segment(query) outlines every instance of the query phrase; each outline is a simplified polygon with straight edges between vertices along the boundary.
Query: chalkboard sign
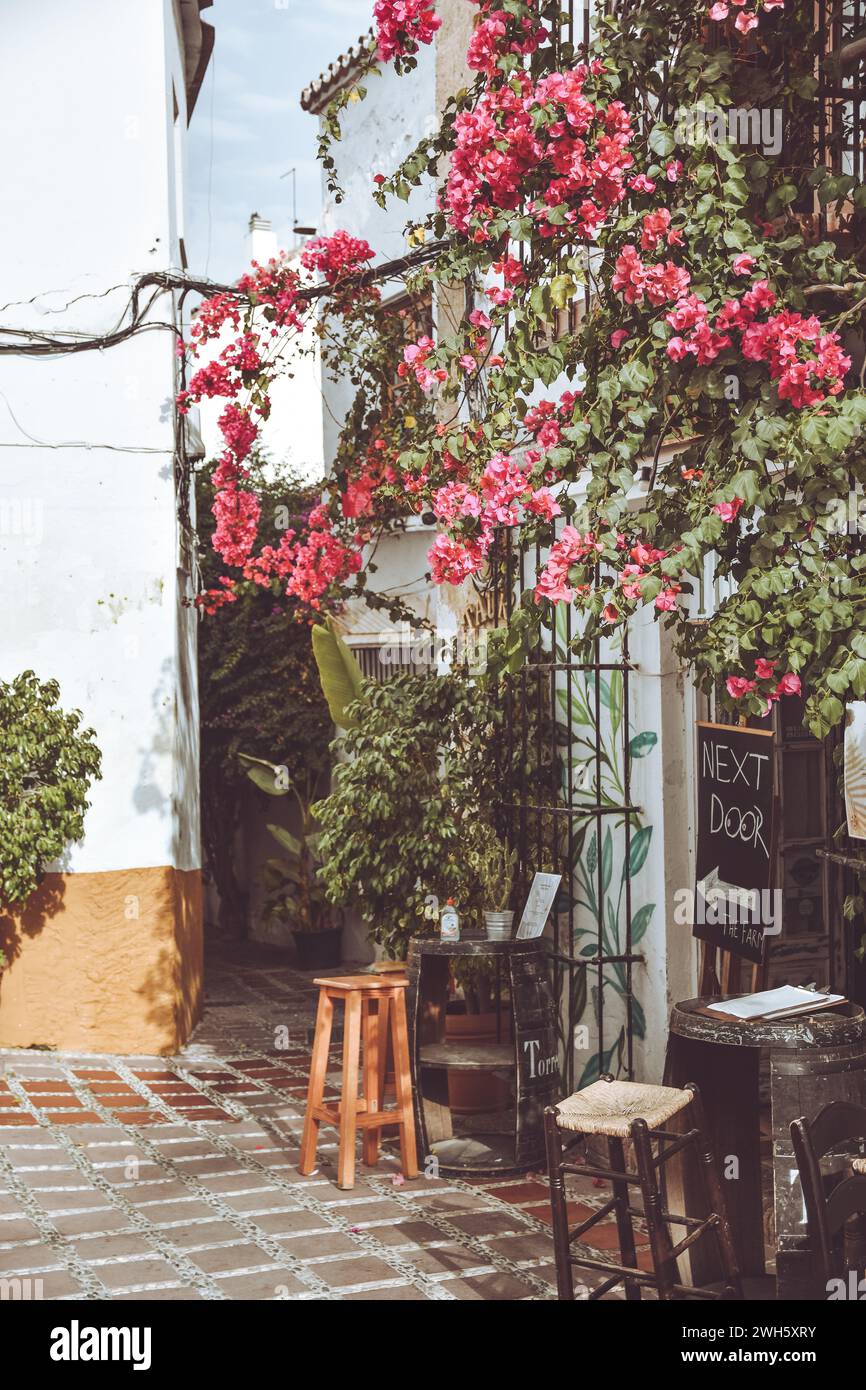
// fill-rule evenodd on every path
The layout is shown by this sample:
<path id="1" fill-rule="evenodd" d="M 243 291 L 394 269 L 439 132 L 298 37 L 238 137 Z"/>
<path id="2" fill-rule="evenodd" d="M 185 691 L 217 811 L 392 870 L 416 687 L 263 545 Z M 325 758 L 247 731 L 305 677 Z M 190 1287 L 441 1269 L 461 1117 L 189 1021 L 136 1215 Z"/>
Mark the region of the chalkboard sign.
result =
<path id="1" fill-rule="evenodd" d="M 757 963 L 763 959 L 766 935 L 777 935 L 781 928 L 779 896 L 771 891 L 773 844 L 774 789 L 772 732 L 703 722 L 697 723 L 698 817 L 694 919 L 694 936 Z"/>

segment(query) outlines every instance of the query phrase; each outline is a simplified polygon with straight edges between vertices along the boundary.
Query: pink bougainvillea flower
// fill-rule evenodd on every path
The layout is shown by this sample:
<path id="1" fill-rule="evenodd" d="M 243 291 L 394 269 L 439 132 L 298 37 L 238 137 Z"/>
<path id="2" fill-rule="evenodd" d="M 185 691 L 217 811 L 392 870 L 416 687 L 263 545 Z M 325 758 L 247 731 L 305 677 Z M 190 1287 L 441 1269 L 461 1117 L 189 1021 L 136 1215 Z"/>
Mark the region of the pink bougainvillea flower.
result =
<path id="1" fill-rule="evenodd" d="M 665 589 L 658 594 L 654 601 L 654 605 L 658 611 L 670 611 L 677 607 L 677 600 L 676 596 L 680 589 L 680 585 L 674 585 Z"/>
<path id="2" fill-rule="evenodd" d="M 417 52 L 419 43 L 431 44 L 436 31 L 441 25 L 441 19 L 435 12 L 429 0 L 375 0 L 374 13 L 377 30 L 377 56 L 383 62 Z"/>
<path id="3" fill-rule="evenodd" d="M 577 237 L 593 238 L 609 213 L 625 196 L 625 174 L 634 162 L 628 147 L 632 133 L 630 119 L 621 101 L 597 106 L 583 93 L 588 74 L 585 64 L 578 64 L 564 72 L 551 72 L 536 81 L 526 69 L 518 67 L 505 84 L 488 80 L 473 110 L 461 110 L 454 119 L 455 146 L 442 202 L 452 227 L 481 245 L 491 239 L 490 222 L 495 212 L 515 209 L 527 198 L 526 179 L 537 174 L 543 184 L 527 206 L 541 236 L 554 237 L 563 223 L 548 220 L 552 208 L 565 209 L 564 219 Z M 525 38 L 515 43 L 517 52 L 527 51 L 541 34 L 523 32 Z M 504 12 L 496 12 L 496 21 L 514 23 Z M 540 110 L 553 112 L 553 119 L 537 120 Z"/>
<path id="4" fill-rule="evenodd" d="M 735 26 L 738 31 L 743 34 L 747 34 L 758 26 L 758 18 L 755 14 L 743 11 L 736 17 Z"/>
<path id="5" fill-rule="evenodd" d="M 746 276 L 750 274 L 756 264 L 755 258 L 747 254 L 739 254 L 734 259 L 732 264 L 733 274 L 740 276 Z"/>
<path id="6" fill-rule="evenodd" d="M 582 535 L 574 526 L 567 525 L 563 529 L 561 536 L 551 547 L 546 564 L 539 576 L 535 591 L 535 599 L 538 604 L 545 598 L 554 603 L 563 602 L 572 603 L 577 591 L 569 580 L 569 569 L 588 560 L 592 561 L 603 546 L 595 540 L 591 532 Z"/>
<path id="7" fill-rule="evenodd" d="M 334 285 L 338 280 L 363 267 L 364 263 L 374 257 L 374 251 L 364 239 L 354 237 L 341 229 L 332 234 L 311 239 L 306 243 L 301 256 L 301 262 L 305 269 L 321 273 L 328 284 Z"/>
<path id="8" fill-rule="evenodd" d="M 730 696 L 735 699 L 739 699 L 752 691 L 756 688 L 756 682 L 742 677 L 728 677 L 725 682 L 727 690 Z"/>
<path id="9" fill-rule="evenodd" d="M 710 18 L 716 21 L 722 21 L 728 17 L 729 13 L 729 5 L 722 0 L 717 0 L 717 3 L 714 4 L 709 11 Z"/>
<path id="10" fill-rule="evenodd" d="M 776 692 L 781 695 L 801 695 L 801 680 L 798 674 L 789 672 L 782 676 L 776 687 Z"/>
<path id="11" fill-rule="evenodd" d="M 666 178 L 669 183 L 676 183 L 682 175 L 683 169 L 683 163 L 679 160 L 672 160 L 666 166 Z"/>
<path id="12" fill-rule="evenodd" d="M 525 511 L 540 516 L 547 520 L 551 520 L 561 514 L 561 507 L 548 488 L 543 487 L 536 490 L 524 503 Z"/>
<path id="13" fill-rule="evenodd" d="M 629 335 L 628 330 L 620 329 L 613 332 L 610 336 L 610 344 L 615 351 L 628 339 Z"/>
<path id="14" fill-rule="evenodd" d="M 713 511 L 719 515 L 724 522 L 729 523 L 736 519 L 739 512 L 743 505 L 743 499 L 736 497 L 730 501 L 722 502 L 717 504 L 713 507 Z"/>
<path id="15" fill-rule="evenodd" d="M 441 532 L 436 539 L 428 554 L 433 582 L 437 584 L 447 583 L 458 585 L 471 575 L 478 572 L 483 566 L 489 545 L 474 539 L 455 540 Z"/>
<path id="16" fill-rule="evenodd" d="M 763 658 L 757 658 L 755 664 L 755 674 L 760 679 L 772 679 L 777 662 L 774 660 L 770 660 Z"/>

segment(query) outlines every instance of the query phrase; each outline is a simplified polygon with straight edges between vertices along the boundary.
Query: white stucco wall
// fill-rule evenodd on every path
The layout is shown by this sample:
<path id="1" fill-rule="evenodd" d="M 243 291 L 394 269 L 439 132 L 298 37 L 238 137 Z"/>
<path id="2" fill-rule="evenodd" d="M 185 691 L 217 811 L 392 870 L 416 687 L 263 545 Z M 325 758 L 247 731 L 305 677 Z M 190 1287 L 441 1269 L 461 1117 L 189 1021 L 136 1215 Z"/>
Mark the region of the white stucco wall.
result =
<path id="1" fill-rule="evenodd" d="M 173 462 L 175 369 L 174 334 L 160 327 L 108 349 L 46 357 L 4 357 L 0 401 L 0 570 L 5 612 L 0 635 L 0 676 L 6 680 L 27 667 L 60 681 L 63 705 L 80 707 L 103 752 L 103 780 L 93 787 L 84 843 L 70 849 L 65 867 L 77 872 L 155 865 L 198 867 L 197 710 L 194 619 L 178 603 L 188 584 L 180 570 Z M 183 67 L 172 0 L 90 0 L 86 8 L 60 0 L 24 5 L 2 0 L 0 175 L 0 299 L 3 325 L 47 333 L 103 334 L 115 328 L 127 307 L 132 278 L 149 270 L 179 269 L 179 173 L 175 168 L 186 126 Z M 148 317 L 156 323 L 172 321 L 172 298 L 163 295 Z M 172 87 L 181 113 L 175 125 Z"/>
<path id="2" fill-rule="evenodd" d="M 435 45 L 420 48 L 417 68 L 405 76 L 398 76 L 390 64 L 382 65 L 381 74 L 365 80 L 366 99 L 348 105 L 341 116 L 341 140 L 332 146 L 338 181 L 345 196 L 338 204 L 323 180 L 323 204 L 319 230 L 325 235 L 340 229 L 367 240 L 377 255 L 371 265 L 395 259 L 407 253 L 406 224 L 420 222 L 432 206 L 433 186 L 429 179 L 412 192 L 407 203 L 390 198 L 385 209 L 379 209 L 372 196 L 374 174 L 391 174 L 423 137 L 437 129 L 436 98 Z M 324 415 L 324 451 L 326 464 L 334 458 L 342 420 L 353 398 L 353 387 L 345 380 L 334 381 L 324 374 L 323 387 L 326 403 Z M 381 286 L 384 300 L 403 292 L 402 282 L 397 281 Z"/>
<path id="3" fill-rule="evenodd" d="M 322 391 L 322 371 L 317 336 L 312 330 L 312 316 L 308 317 L 309 326 L 297 339 L 297 350 L 284 353 L 284 369 L 271 387 L 271 412 L 267 420 L 260 422 L 259 440 L 275 470 L 287 469 L 305 482 L 320 482 L 325 475 L 323 418 L 326 414 Z M 273 231 L 261 229 L 250 233 L 244 245 L 239 247 L 237 278 L 249 269 L 252 259 L 263 265 L 286 249 L 280 246 Z M 204 400 L 200 404 L 201 432 L 208 460 L 217 457 L 225 447 L 217 423 L 226 401 L 219 399 Z M 233 334 L 226 332 L 209 345 L 213 358 L 232 341 Z M 287 261 L 303 273 L 299 263 L 302 246 L 288 252 Z"/>

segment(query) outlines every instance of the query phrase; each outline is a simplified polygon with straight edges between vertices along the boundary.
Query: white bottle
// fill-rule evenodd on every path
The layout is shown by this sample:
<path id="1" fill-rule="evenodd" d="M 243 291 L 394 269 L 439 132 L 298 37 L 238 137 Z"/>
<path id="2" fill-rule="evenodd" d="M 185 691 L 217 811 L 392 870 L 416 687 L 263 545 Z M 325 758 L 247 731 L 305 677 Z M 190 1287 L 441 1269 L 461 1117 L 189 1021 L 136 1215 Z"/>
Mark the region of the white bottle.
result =
<path id="1" fill-rule="evenodd" d="M 460 935 L 459 917 L 452 899 L 449 898 L 440 915 L 440 938 L 445 941 L 459 941 Z"/>

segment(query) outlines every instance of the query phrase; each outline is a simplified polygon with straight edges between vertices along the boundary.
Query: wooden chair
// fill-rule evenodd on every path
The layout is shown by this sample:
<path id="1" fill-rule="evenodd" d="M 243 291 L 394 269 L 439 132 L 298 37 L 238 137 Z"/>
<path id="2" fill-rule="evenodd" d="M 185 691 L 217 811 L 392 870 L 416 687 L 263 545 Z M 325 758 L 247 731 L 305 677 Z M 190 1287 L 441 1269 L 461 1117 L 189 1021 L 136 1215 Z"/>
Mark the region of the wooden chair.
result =
<path id="1" fill-rule="evenodd" d="M 403 1175 L 410 1178 L 418 1176 L 405 999 L 406 979 L 391 975 L 362 974 L 315 979 L 320 990 L 299 1169 L 305 1175 L 315 1169 L 319 1127 L 324 1122 L 339 1130 L 338 1187 L 348 1190 L 354 1186 L 357 1129 L 363 1132 L 362 1154 L 365 1165 L 377 1163 L 380 1130 L 397 1125 Z M 335 1001 L 345 1005 L 341 1095 L 337 1105 L 325 1104 L 324 1096 Z M 385 1077 L 389 1035 L 393 1057 L 396 1109 L 384 1109 Z M 363 1040 L 363 1095 L 359 1095 L 359 1073 Z"/>
<path id="2" fill-rule="evenodd" d="M 866 1253 L 866 1158 L 854 1158 L 851 1162 L 851 1173 L 846 1176 L 821 1173 L 821 1159 L 855 1139 L 866 1140 L 866 1107 L 848 1102 L 834 1101 L 823 1107 L 812 1120 L 804 1117 L 793 1120 L 790 1127 L 803 1192 L 810 1245 L 819 1267 L 817 1273 L 825 1288 L 815 1291 L 824 1297 L 830 1279 L 844 1278 L 847 1269 L 863 1269 Z"/>
<path id="3" fill-rule="evenodd" d="M 768 962 L 755 963 L 744 959 L 725 948 L 715 946 L 703 940 L 700 944 L 698 996 L 702 998 L 714 998 L 719 996 L 758 992 L 766 988 Z"/>
<path id="4" fill-rule="evenodd" d="M 739 1275 L 721 1182 L 708 1140 L 699 1091 L 690 1084 L 680 1088 L 641 1084 L 606 1076 L 545 1111 L 552 1218 L 559 1300 L 574 1300 L 573 1267 L 582 1268 L 608 1276 L 588 1295 L 594 1301 L 621 1283 L 627 1300 L 640 1300 L 642 1287 L 653 1287 L 662 1301 L 678 1298 L 742 1298 Z M 663 1166 L 673 1157 L 690 1148 L 698 1157 L 708 1212 L 703 1217 L 668 1212 L 659 1184 Z M 680 1283 L 676 1260 L 708 1233 L 715 1236 L 724 1275 L 723 1290 L 701 1289 Z M 611 1183 L 613 1197 L 574 1229 L 569 1230 L 564 1177 L 569 1174 L 605 1179 Z M 574 1242 L 612 1211 L 618 1227 L 619 1261 L 597 1259 L 575 1253 Z M 607 1138 L 610 1167 L 565 1161 L 580 1137 L 593 1135 Z M 652 1271 L 637 1268 L 633 1217 L 646 1220 L 653 1264 Z M 693 1127 L 677 1133 L 667 1128 L 668 1122 L 687 1108 Z M 628 1139 L 633 1145 L 637 1172 L 626 1169 L 624 1143 Z M 638 1186 L 643 1200 L 642 1212 L 630 1206 L 629 1191 Z M 681 1226 L 688 1232 L 675 1246 L 669 1227 Z M 563 1147 L 562 1131 L 570 1131 L 569 1141 Z"/>

